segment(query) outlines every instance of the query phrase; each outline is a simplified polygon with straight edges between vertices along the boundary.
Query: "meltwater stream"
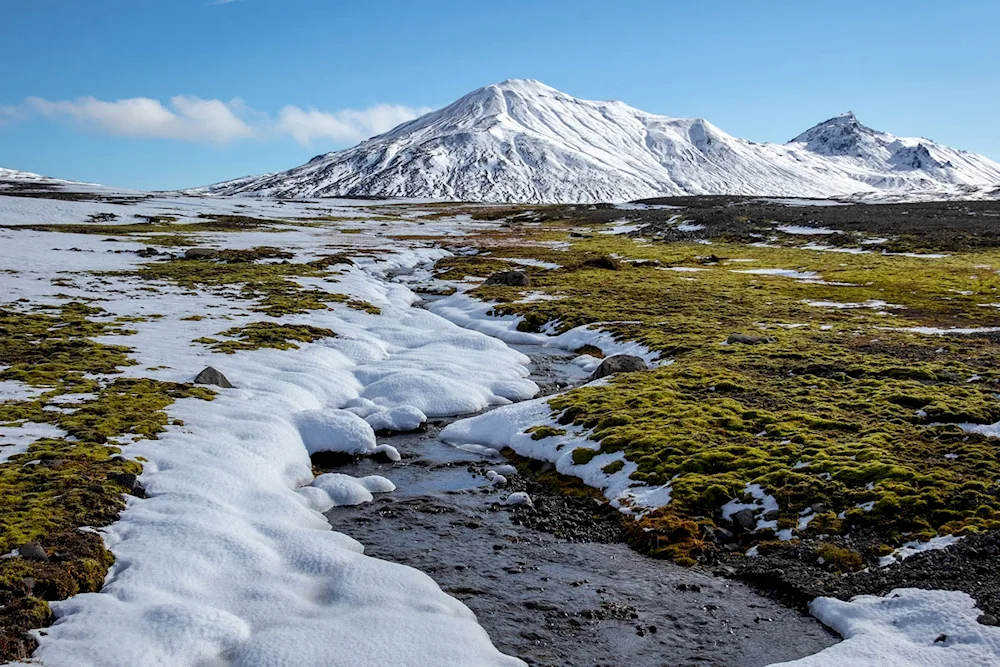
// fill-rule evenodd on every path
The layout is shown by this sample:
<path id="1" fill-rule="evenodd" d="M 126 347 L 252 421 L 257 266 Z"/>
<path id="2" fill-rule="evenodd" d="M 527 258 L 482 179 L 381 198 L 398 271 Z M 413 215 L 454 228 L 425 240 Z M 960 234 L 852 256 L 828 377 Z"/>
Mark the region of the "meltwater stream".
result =
<path id="1" fill-rule="evenodd" d="M 492 487 L 483 474 L 490 468 L 507 462 L 460 450 L 436 438 L 448 420 L 436 420 L 427 431 L 384 438 L 401 452 L 404 460 L 395 464 L 365 460 L 336 469 L 355 476 L 379 474 L 392 480 L 398 489 L 362 506 L 333 508 L 326 514 L 332 527 L 364 543 L 368 555 L 411 566 L 431 575 L 444 590 L 471 607 L 497 647 L 533 666 L 572 667 L 654 667 L 688 665 L 756 667 L 809 655 L 837 642 L 837 638 L 811 617 L 767 599 L 744 585 L 645 556 L 626 547 L 613 527 L 605 530 L 585 519 L 579 530 L 565 526 L 579 520 L 580 511 L 514 523 L 511 511 L 502 504 L 506 491 Z M 565 354 L 535 347 L 519 348 L 533 358 L 532 377 L 545 391 L 556 383 L 582 380 L 582 373 Z M 562 513 L 564 505 L 553 501 L 522 512 Z M 527 525 L 562 526 L 555 530 L 537 530 Z"/>

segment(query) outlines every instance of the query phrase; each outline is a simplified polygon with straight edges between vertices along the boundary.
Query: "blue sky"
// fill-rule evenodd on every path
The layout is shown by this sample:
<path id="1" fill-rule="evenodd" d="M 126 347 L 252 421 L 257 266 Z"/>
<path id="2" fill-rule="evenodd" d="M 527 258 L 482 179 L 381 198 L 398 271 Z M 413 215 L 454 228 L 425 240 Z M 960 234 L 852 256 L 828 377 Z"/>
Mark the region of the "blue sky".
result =
<path id="1" fill-rule="evenodd" d="M 547 0 L 501 2 L 304 0 L 38 0 L 5 3 L 0 35 L 6 57 L 0 78 L 0 166 L 119 186 L 166 190 L 292 167 L 322 152 L 343 148 L 425 109 L 441 106 L 478 87 L 509 78 L 534 78 L 580 98 L 620 100 L 655 114 L 704 117 L 731 134 L 759 141 L 783 141 L 840 112 L 852 109 L 864 124 L 900 135 L 923 136 L 1000 160 L 1000 140 L 996 120 L 1000 97 L 1000 4 L 996 0 L 840 2 L 762 1 L 714 2 Z"/>

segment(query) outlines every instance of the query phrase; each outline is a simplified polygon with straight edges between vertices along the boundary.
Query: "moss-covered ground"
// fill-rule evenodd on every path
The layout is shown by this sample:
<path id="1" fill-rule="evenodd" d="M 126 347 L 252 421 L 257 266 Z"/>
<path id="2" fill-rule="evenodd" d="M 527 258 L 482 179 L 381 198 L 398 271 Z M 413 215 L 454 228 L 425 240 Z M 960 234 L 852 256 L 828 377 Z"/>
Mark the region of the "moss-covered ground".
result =
<path id="1" fill-rule="evenodd" d="M 141 463 L 123 458 L 121 445 L 138 439 L 155 438 L 169 423 L 165 408 L 181 397 L 212 398 L 214 394 L 205 388 L 146 379 L 114 377 L 132 363 L 128 348 L 93 342 L 94 335 L 130 333 L 119 323 L 97 319 L 106 314 L 98 308 L 73 301 L 59 308 L 20 309 L 25 304 L 8 304 L 0 313 L 0 380 L 18 381 L 41 391 L 31 399 L 5 401 L 0 406 L 0 425 L 10 432 L 26 422 L 44 423 L 61 429 L 66 435 L 36 440 L 24 453 L 12 455 L 0 468 L 0 553 L 7 554 L 28 543 L 37 543 L 47 553 L 48 561 L 8 556 L 0 560 L 0 661 L 29 657 L 34 642 L 26 631 L 46 624 L 52 619 L 47 602 L 82 592 L 99 590 L 113 558 L 96 533 L 81 531 L 82 527 L 100 527 L 113 522 L 124 507 L 123 493 L 139 493 L 132 476 L 141 473 Z"/>
<path id="2" fill-rule="evenodd" d="M 600 234 L 569 219 L 534 227 L 520 226 L 483 233 L 468 240 L 481 254 L 448 258 L 437 265 L 439 277 L 455 280 L 516 268 L 530 274 L 531 287 L 481 286 L 470 294 L 497 303 L 496 313 L 522 315 L 521 329 L 599 327 L 622 339 L 639 341 L 674 363 L 647 372 L 618 376 L 607 386 L 576 389 L 549 401 L 560 423 L 588 427 L 604 452 L 623 451 L 639 468 L 631 477 L 652 484 L 671 483 L 673 502 L 640 522 L 651 533 L 651 550 L 687 562 L 709 557 L 720 545 L 704 537 L 733 527 L 720 516 L 722 504 L 742 498 L 747 484 L 759 484 L 778 501 L 777 530 L 793 529 L 795 537 L 842 534 L 862 528 L 873 536 L 868 560 L 903 542 L 943 534 L 1000 528 L 1000 464 L 996 441 L 963 432 L 955 423 L 1000 421 L 1000 347 L 991 336 L 929 336 L 906 330 L 912 327 L 988 327 L 1000 324 L 996 303 L 1000 301 L 1000 251 L 992 247 L 931 257 L 819 251 L 795 247 L 760 247 L 745 243 L 657 243 L 621 235 Z M 722 344 L 732 334 L 766 335 L 772 341 L 760 345 Z M 526 258 L 559 264 L 558 270 L 517 266 L 498 258 Z M 758 268 L 799 271 L 798 277 L 744 273 Z M 775 530 L 764 529 L 747 538 L 774 541 Z M 536 291 L 559 299 L 520 301 Z M 573 460 L 585 465 L 594 454 L 582 449 Z M 815 514 L 804 530 L 797 529 L 800 517 Z M 837 558 L 844 567 L 860 564 L 852 558 Z"/>
<path id="3" fill-rule="evenodd" d="M 306 325 L 291 325 L 269 322 L 254 322 L 241 327 L 232 328 L 217 334 L 232 339 L 222 341 L 212 338 L 204 338 L 194 341 L 209 345 L 213 350 L 231 355 L 237 351 L 267 348 L 284 350 L 299 349 L 297 342 L 311 342 L 324 338 L 333 337 L 337 334 L 329 329 Z"/>
<path id="4" fill-rule="evenodd" d="M 340 303 L 357 310 L 378 314 L 379 308 L 368 302 L 318 288 L 304 286 L 296 280 L 302 278 L 327 278 L 338 264 L 346 264 L 347 260 L 337 254 L 312 262 L 288 262 L 289 254 L 266 247 L 257 249 L 221 251 L 216 257 L 193 259 L 174 258 L 160 259 L 144 264 L 133 270 L 108 274 L 112 277 L 146 280 L 153 290 L 157 283 L 171 284 L 194 291 L 199 290 L 251 302 L 251 310 L 275 317 L 329 308 L 331 304 Z M 281 257 L 284 261 L 266 261 Z"/>

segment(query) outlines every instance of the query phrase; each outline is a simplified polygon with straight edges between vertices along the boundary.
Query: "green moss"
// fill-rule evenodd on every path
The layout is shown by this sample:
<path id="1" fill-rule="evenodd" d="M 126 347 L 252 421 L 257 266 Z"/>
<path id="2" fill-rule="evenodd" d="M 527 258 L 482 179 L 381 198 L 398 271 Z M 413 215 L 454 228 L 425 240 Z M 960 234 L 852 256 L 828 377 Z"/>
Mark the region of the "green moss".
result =
<path id="1" fill-rule="evenodd" d="M 112 276 L 168 283 L 192 290 L 206 290 L 230 298 L 234 297 L 253 302 L 251 309 L 275 317 L 329 308 L 331 303 L 342 303 L 352 308 L 378 314 L 381 310 L 368 302 L 313 287 L 306 287 L 295 280 L 301 278 L 320 278 L 328 275 L 326 263 L 264 262 L 259 260 L 275 256 L 276 249 L 265 247 L 225 254 L 209 259 L 172 259 L 150 262 L 127 272 L 114 272 Z"/>
<path id="2" fill-rule="evenodd" d="M 601 453 L 600 450 L 596 450 L 582 447 L 581 448 L 577 448 L 572 451 L 572 460 L 575 465 L 585 465 L 591 461 L 596 456 Z"/>
<path id="3" fill-rule="evenodd" d="M 612 475 L 618 472 L 623 469 L 625 465 L 624 461 L 619 459 L 611 462 L 603 467 L 602 466 L 602 470 L 605 474 Z"/>
<path id="4" fill-rule="evenodd" d="M 620 340 L 639 341 L 674 363 L 648 373 L 621 375 L 605 386 L 579 388 L 549 400 L 558 423 L 588 428 L 603 452 L 620 451 L 639 468 L 631 478 L 653 484 L 671 483 L 674 498 L 667 508 L 644 519 L 643 525 L 661 537 L 649 550 L 682 558 L 707 551 L 697 526 L 721 522 L 720 507 L 755 482 L 779 500 L 779 527 L 794 526 L 800 511 L 819 501 L 831 509 L 810 522 L 808 534 L 841 534 L 863 526 L 887 544 L 898 546 L 904 532 L 916 535 L 1000 528 L 1000 458 L 994 442 L 943 424 L 1000 421 L 1000 348 L 987 337 L 931 337 L 905 331 L 909 326 L 974 327 L 995 325 L 995 312 L 978 304 L 1000 302 L 1000 250 L 985 250 L 932 259 L 873 254 L 860 255 L 718 243 L 710 247 L 720 262 L 703 264 L 704 246 L 693 244 L 643 244 L 622 236 L 571 237 L 552 226 L 486 234 L 464 240 L 487 251 L 477 255 L 451 257 L 437 266 L 445 278 L 482 277 L 508 266 L 494 257 L 532 258 L 559 264 L 558 270 L 531 270 L 531 288 L 481 286 L 470 293 L 495 303 L 494 313 L 523 317 L 520 328 L 537 330 L 548 325 L 561 332 L 584 324 L 605 330 Z M 739 272 L 751 268 L 777 268 L 816 272 L 820 282 Z M 880 312 L 871 308 L 834 309 L 809 304 L 819 302 L 862 303 L 875 301 L 899 305 Z M 731 333 L 759 333 L 772 341 L 759 345 L 721 345 Z M 618 271 L 599 267 L 594 258 L 619 257 Z M 520 298 L 530 290 L 559 298 L 524 302 Z M 539 244 L 545 239 L 569 242 L 568 251 Z M 579 449 L 573 458 L 585 462 L 593 450 Z M 665 267 L 699 268 L 698 272 L 674 272 Z M 870 513 L 855 506 L 873 502 Z M 725 257 L 755 261 L 731 263 Z"/>
<path id="5" fill-rule="evenodd" d="M 38 439 L 24 453 L 11 456 L 0 469 L 0 552 L 5 553 L 28 542 L 38 542 L 50 554 L 58 555 L 46 562 L 12 558 L 0 559 L 0 659 L 24 658 L 30 653 L 33 643 L 24 639 L 26 630 L 43 626 L 52 619 L 46 602 L 99 589 L 113 560 L 97 534 L 79 532 L 82 526 L 101 527 L 114 521 L 125 505 L 122 494 L 133 490 L 122 485 L 123 476 L 140 474 L 141 465 L 120 456 L 121 448 L 111 442 L 154 438 L 168 426 L 166 407 L 179 398 L 211 399 L 215 394 L 206 388 L 139 378 L 104 379 L 132 363 L 127 348 L 96 343 L 92 336 L 130 333 L 115 322 L 91 319 L 106 314 L 98 308 L 70 302 L 57 309 L 41 308 L 31 312 L 0 309 L 0 365 L 5 366 L 0 379 L 17 380 L 46 390 L 35 399 L 0 403 L 0 422 L 12 430 L 25 421 L 51 424 L 66 432 L 64 437 Z M 75 394 L 70 410 L 45 409 L 65 406 L 57 399 Z"/>
<path id="6" fill-rule="evenodd" d="M 201 338 L 194 341 L 208 344 L 216 351 L 232 355 L 236 351 L 268 348 L 286 350 L 299 348 L 296 342 L 311 342 L 324 338 L 336 336 L 335 332 L 329 329 L 306 325 L 288 325 L 271 322 L 254 322 L 241 327 L 235 327 L 219 333 L 218 335 L 237 339 L 235 340 L 220 341 L 212 338 Z"/>
<path id="7" fill-rule="evenodd" d="M 860 553 L 851 549 L 828 543 L 824 543 L 815 549 L 815 555 L 822 565 L 840 572 L 850 572 L 860 570 L 863 565 L 863 559 Z"/>
<path id="8" fill-rule="evenodd" d="M 525 432 L 531 434 L 532 440 L 540 440 L 549 437 L 562 436 L 568 432 L 564 429 L 559 429 L 544 425 L 537 425 L 527 429 Z"/>

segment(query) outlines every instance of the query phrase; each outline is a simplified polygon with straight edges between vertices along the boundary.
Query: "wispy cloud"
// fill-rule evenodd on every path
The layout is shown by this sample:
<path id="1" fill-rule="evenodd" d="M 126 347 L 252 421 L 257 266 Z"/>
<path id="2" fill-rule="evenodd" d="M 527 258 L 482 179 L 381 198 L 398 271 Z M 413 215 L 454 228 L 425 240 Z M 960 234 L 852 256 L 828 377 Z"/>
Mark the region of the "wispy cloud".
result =
<path id="1" fill-rule="evenodd" d="M 280 132 L 291 136 L 302 145 L 311 145 L 315 139 L 325 139 L 340 143 L 355 142 L 385 132 L 402 123 L 413 119 L 430 111 L 430 108 L 414 108 L 398 105 L 379 104 L 363 110 L 346 109 L 331 113 L 317 110 L 312 108 L 304 110 L 296 106 L 286 106 L 281 110 L 276 128 Z"/>
<path id="2" fill-rule="evenodd" d="M 209 6 L 224 5 L 242 1 L 243 0 L 211 0 L 206 4 Z"/>
<path id="3" fill-rule="evenodd" d="M 266 114 L 250 108 L 239 98 L 228 101 L 179 95 L 164 103 L 159 100 L 141 97 L 108 101 L 87 97 L 71 100 L 52 101 L 37 97 L 26 98 L 20 105 L 0 106 L 0 124 L 39 116 L 114 135 L 141 138 L 157 138 L 225 144 L 248 138 L 264 139 L 278 137 L 290 137 L 304 146 L 323 141 L 340 144 L 356 142 L 386 131 L 431 110 L 400 105 L 378 104 L 365 109 L 349 109 L 326 111 L 311 108 L 305 109 L 292 105 L 282 108 L 275 122 Z"/>
<path id="4" fill-rule="evenodd" d="M 179 95 L 170 99 L 169 108 L 157 100 L 146 98 L 132 98 L 108 102 L 89 97 L 68 101 L 50 101 L 35 97 L 26 99 L 23 106 L 26 110 L 59 120 L 69 119 L 111 134 L 147 138 L 161 138 L 226 143 L 255 135 L 256 131 L 238 115 L 245 107 L 239 98 L 226 102 L 216 99 L 206 100 L 195 97 Z"/>

